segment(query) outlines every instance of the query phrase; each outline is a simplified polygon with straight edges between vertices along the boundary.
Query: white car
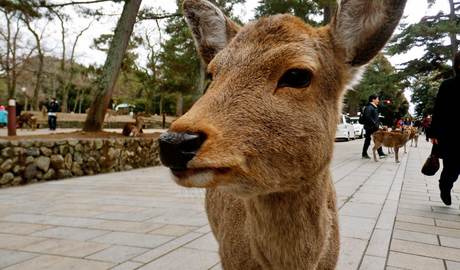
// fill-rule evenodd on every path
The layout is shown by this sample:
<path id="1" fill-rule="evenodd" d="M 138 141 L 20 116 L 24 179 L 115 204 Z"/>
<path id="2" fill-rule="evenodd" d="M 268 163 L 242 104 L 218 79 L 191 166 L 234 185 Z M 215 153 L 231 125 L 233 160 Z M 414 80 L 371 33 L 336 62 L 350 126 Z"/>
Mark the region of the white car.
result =
<path id="1" fill-rule="evenodd" d="M 357 117 L 350 117 L 351 123 L 353 124 L 355 137 L 358 138 L 363 138 L 365 133 L 364 127 L 363 125 L 359 123 L 359 116 L 355 116 Z"/>
<path id="2" fill-rule="evenodd" d="M 355 137 L 355 131 L 352 123 L 351 122 L 350 117 L 341 114 L 339 121 L 339 123 L 337 127 L 335 139 L 344 139 L 348 141 L 348 140 L 356 138 Z"/>

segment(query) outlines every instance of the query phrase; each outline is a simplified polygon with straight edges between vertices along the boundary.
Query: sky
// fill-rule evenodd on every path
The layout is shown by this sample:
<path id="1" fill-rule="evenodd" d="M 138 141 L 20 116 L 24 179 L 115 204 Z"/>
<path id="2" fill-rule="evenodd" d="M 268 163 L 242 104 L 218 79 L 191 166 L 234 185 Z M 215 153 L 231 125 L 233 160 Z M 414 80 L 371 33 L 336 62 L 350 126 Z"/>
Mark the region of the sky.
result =
<path id="1" fill-rule="evenodd" d="M 103 7 L 106 14 L 113 14 L 113 16 L 108 16 L 99 21 L 93 21 L 89 18 L 83 18 L 79 16 L 74 12 L 72 7 L 68 7 L 67 10 L 71 15 L 71 20 L 66 24 L 67 54 L 70 55 L 70 49 L 77 33 L 91 22 L 91 28 L 82 35 L 77 44 L 75 52 L 77 62 L 87 65 L 92 64 L 103 65 L 107 54 L 98 50 L 93 47 L 93 39 L 103 34 L 113 32 L 119 15 L 122 9 L 122 4 L 109 3 L 93 4 L 91 7 Z M 448 0 L 437 0 L 433 7 L 428 11 L 427 0 L 408 0 L 401 23 L 413 23 L 417 22 L 424 16 L 437 14 L 440 11 L 446 11 L 449 9 Z M 43 27 L 46 44 L 46 51 L 56 54 L 61 54 L 62 48 L 60 38 L 60 28 L 56 21 L 45 26 L 42 21 L 36 26 Z M 235 12 L 242 20 L 243 22 L 247 22 L 253 19 L 255 8 L 257 7 L 259 0 L 247 0 L 245 4 L 237 6 Z M 176 0 L 144 0 L 142 4 L 141 8 L 146 7 L 160 8 L 168 12 L 175 12 L 176 8 Z M 159 43 L 159 35 L 154 21 L 145 21 L 135 25 L 135 32 L 140 33 L 147 34 Z M 416 48 L 403 55 L 397 55 L 389 58 L 391 63 L 396 66 L 397 65 L 418 57 L 423 54 L 423 48 Z M 138 52 L 141 66 L 146 58 L 146 52 L 142 50 Z M 405 91 L 406 97 L 410 101 L 410 92 Z M 414 112 L 412 103 L 410 111 Z M 63 2 L 68 0 L 56 0 Z"/>

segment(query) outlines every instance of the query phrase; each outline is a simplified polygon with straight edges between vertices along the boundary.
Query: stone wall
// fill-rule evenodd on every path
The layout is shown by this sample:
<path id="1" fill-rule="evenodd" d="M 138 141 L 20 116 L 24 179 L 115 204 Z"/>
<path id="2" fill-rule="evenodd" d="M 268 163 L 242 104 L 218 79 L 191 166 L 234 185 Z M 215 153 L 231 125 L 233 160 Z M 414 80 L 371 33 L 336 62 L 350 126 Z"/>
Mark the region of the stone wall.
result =
<path id="1" fill-rule="evenodd" d="M 125 138 L 83 139 L 49 140 L 7 141 L 0 141 L 0 187 L 12 186 L 41 181 L 45 181 L 87 175 L 127 170 L 159 165 L 157 137 L 144 137 L 136 138 L 130 137 Z"/>

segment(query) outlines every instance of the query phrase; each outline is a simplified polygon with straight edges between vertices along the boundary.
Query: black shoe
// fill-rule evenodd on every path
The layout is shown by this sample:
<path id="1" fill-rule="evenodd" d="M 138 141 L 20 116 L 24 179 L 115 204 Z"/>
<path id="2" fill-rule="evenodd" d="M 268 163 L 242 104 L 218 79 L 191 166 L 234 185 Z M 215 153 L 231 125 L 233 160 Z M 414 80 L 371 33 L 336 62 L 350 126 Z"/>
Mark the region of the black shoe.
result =
<path id="1" fill-rule="evenodd" d="M 362 159 L 369 159 L 371 158 L 367 155 L 362 155 Z"/>
<path id="2" fill-rule="evenodd" d="M 441 199 L 444 203 L 444 204 L 449 206 L 450 204 L 451 206 L 451 190 L 449 189 L 445 189 L 440 187 L 440 193 L 441 191 L 440 195 Z"/>
<path id="3" fill-rule="evenodd" d="M 389 155 L 385 154 L 382 154 L 378 156 L 381 158 L 385 158 Z"/>

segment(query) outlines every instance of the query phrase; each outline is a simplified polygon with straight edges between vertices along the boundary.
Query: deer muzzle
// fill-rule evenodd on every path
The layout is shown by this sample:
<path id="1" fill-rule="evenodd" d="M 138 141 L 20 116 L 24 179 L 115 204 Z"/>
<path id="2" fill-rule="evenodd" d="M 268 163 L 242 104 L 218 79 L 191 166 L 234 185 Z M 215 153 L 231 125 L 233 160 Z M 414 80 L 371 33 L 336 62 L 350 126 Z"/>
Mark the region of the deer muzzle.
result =
<path id="1" fill-rule="evenodd" d="M 173 171 L 183 171 L 187 170 L 187 163 L 194 158 L 199 149 L 206 139 L 206 135 L 202 133 L 182 132 L 168 132 L 161 135 L 159 139 L 160 159 L 163 165 L 169 167 Z"/>

